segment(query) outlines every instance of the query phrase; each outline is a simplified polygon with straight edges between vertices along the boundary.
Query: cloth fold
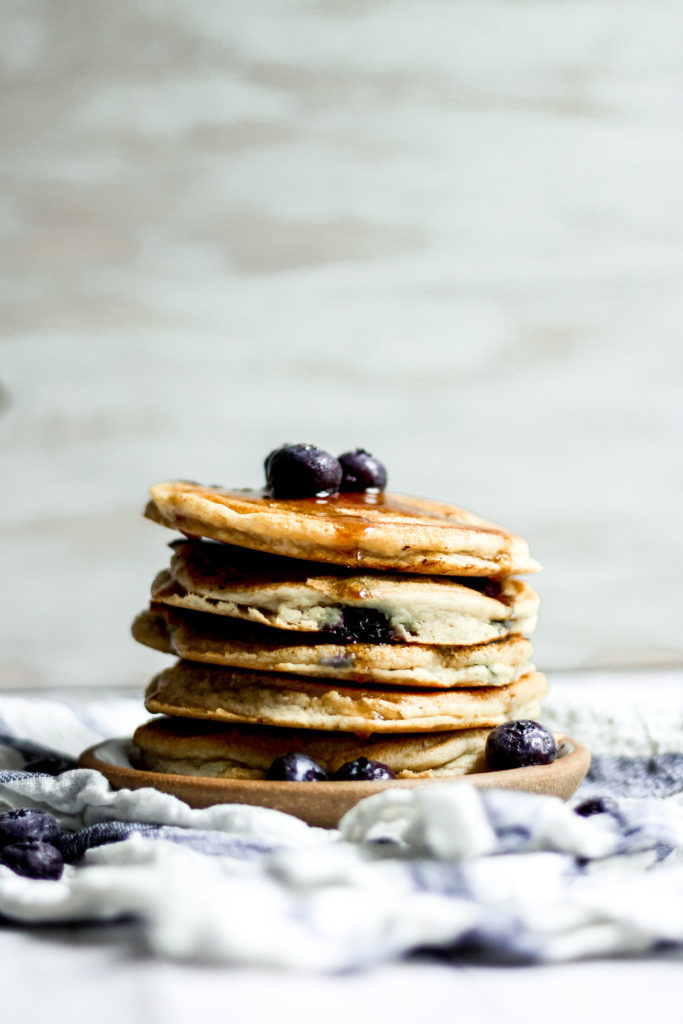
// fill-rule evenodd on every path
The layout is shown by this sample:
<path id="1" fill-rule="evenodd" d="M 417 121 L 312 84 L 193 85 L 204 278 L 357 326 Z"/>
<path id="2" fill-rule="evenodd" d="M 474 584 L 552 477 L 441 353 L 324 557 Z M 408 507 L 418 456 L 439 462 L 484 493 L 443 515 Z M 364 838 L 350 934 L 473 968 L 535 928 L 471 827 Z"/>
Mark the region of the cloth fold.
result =
<path id="1" fill-rule="evenodd" d="M 33 881 L 0 866 L 0 912 L 7 918 L 31 923 L 137 918 L 152 950 L 165 957 L 256 966 L 335 970 L 364 967 L 426 948 L 451 957 L 478 950 L 490 959 L 549 962 L 580 957 L 649 951 L 665 943 L 683 944 L 683 789 L 673 768 L 680 750 L 639 751 L 635 759 L 613 748 L 597 752 L 594 770 L 576 800 L 598 793 L 618 798 L 608 812 L 585 818 L 556 798 L 510 791 L 479 791 L 466 782 L 376 793 L 349 811 L 336 831 L 315 829 L 282 812 L 239 805 L 221 805 L 198 810 L 153 789 L 113 791 L 100 773 L 76 768 L 56 776 L 24 771 L 23 765 L 56 753 L 67 758 L 112 729 L 130 732 L 141 716 L 136 700 L 108 701 L 107 715 L 92 704 L 0 697 L 0 810 L 34 805 L 52 811 L 61 823 L 66 870 L 59 882 Z M 622 796 L 635 769 L 640 791 L 669 793 L 666 798 Z"/>

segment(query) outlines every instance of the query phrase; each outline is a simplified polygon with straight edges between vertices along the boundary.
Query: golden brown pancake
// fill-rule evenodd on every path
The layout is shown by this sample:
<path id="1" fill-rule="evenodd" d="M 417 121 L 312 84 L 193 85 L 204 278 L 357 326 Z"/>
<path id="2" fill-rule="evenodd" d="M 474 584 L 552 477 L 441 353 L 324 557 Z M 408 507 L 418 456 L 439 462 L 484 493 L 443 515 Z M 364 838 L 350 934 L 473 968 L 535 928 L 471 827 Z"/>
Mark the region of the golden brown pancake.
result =
<path id="1" fill-rule="evenodd" d="M 174 543 L 170 571 L 159 572 L 152 586 L 152 599 L 159 603 L 241 619 L 281 629 L 308 632 L 336 629 L 341 636 L 359 641 L 394 640 L 405 643 L 470 645 L 484 643 L 512 633 L 532 633 L 537 621 L 538 596 L 526 582 L 508 578 L 499 581 L 472 577 L 453 578 L 371 572 L 358 573 L 346 568 L 290 559 L 219 543 L 194 540 Z"/>
<path id="2" fill-rule="evenodd" d="M 277 630 L 231 619 L 154 604 L 135 619 L 131 630 L 136 640 L 156 649 L 190 661 L 269 672 L 279 672 L 353 682 L 415 687 L 458 687 L 506 685 L 531 670 L 532 644 L 519 635 L 477 646 L 446 646 L 442 645 L 335 643 L 326 634 L 307 634 Z"/>
<path id="3" fill-rule="evenodd" d="M 323 498 L 275 499 L 263 491 L 247 490 L 233 491 L 180 481 L 171 481 L 153 485 L 146 515 L 157 522 L 193 537 L 205 537 L 240 546 L 295 558 L 350 566 L 434 575 L 461 575 L 499 577 L 536 571 L 541 567 L 530 557 L 527 542 L 508 531 L 456 506 L 429 500 L 379 492 L 343 493 Z"/>
<path id="4" fill-rule="evenodd" d="M 221 725 L 178 718 L 157 718 L 139 727 L 133 738 L 138 750 L 134 761 L 147 770 L 186 775 L 233 779 L 265 779 L 268 768 L 276 757 L 293 752 L 306 754 L 323 767 L 328 774 L 334 773 L 344 764 L 362 757 L 389 765 L 399 778 L 434 777 L 453 777 L 486 769 L 484 751 L 489 729 L 468 729 L 459 731 L 372 737 L 363 740 L 353 734 L 297 729 Z"/>
<path id="5" fill-rule="evenodd" d="M 323 730 L 331 730 L 361 734 L 444 731 L 495 726 L 512 718 L 536 718 L 540 709 L 540 701 L 547 691 L 546 678 L 533 671 L 508 686 L 449 690 L 413 690 L 331 685 L 297 676 L 274 673 L 258 673 L 181 661 L 154 678 L 147 689 L 145 703 L 148 710 L 178 717 Z"/>

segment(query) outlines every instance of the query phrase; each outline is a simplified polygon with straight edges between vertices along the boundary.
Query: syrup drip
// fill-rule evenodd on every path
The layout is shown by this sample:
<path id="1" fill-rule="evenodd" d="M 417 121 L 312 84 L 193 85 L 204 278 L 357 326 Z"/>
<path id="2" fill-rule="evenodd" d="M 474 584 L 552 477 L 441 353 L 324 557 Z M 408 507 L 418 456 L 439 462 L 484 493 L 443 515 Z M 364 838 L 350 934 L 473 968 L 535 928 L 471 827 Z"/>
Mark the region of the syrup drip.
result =
<path id="1" fill-rule="evenodd" d="M 492 525 L 483 526 L 470 522 L 467 517 L 460 518 L 414 504 L 407 498 L 378 491 L 336 493 L 332 495 L 301 499 L 275 499 L 265 490 L 230 490 L 219 488 L 187 487 L 200 497 L 232 508 L 236 502 L 255 507 L 254 511 L 265 509 L 296 513 L 334 521 L 336 530 L 351 535 L 363 531 L 380 528 L 382 523 L 395 518 L 407 526 L 412 523 L 423 525 L 425 519 L 432 521 L 438 527 L 470 530 L 506 536 L 504 531 Z"/>

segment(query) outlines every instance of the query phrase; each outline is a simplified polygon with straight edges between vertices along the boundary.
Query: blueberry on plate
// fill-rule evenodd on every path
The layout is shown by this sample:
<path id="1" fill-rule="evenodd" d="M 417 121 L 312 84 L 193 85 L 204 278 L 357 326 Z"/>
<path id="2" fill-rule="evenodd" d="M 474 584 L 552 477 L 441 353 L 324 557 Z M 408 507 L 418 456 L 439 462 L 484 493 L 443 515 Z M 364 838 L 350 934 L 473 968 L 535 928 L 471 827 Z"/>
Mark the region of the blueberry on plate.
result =
<path id="1" fill-rule="evenodd" d="M 387 473 L 383 464 L 363 448 L 359 448 L 354 451 L 347 452 L 339 456 L 339 460 L 343 473 L 340 490 L 345 492 L 364 491 L 369 489 L 384 490 L 387 482 Z"/>
<path id="2" fill-rule="evenodd" d="M 506 722 L 492 730 L 487 737 L 486 748 L 486 760 L 490 769 L 495 771 L 523 767 L 548 764 L 554 761 L 557 750 L 555 739 L 551 733 L 537 722 L 529 720 L 515 720 Z"/>
<path id="3" fill-rule="evenodd" d="M 313 782 L 327 781 L 328 777 L 324 769 L 316 762 L 305 754 L 292 752 L 276 757 L 267 772 L 266 779 L 273 781 Z"/>
<path id="4" fill-rule="evenodd" d="M 0 853 L 0 864 L 8 867 L 18 874 L 32 879 L 55 880 L 61 878 L 64 866 L 63 858 L 59 850 L 49 843 L 33 840 L 26 840 L 8 845 Z"/>
<path id="5" fill-rule="evenodd" d="M 52 815 L 45 811 L 37 808 L 20 808 L 0 814 L 0 848 L 16 843 L 29 840 L 58 845 L 59 841 L 60 829 L 57 821 Z"/>
<path id="6" fill-rule="evenodd" d="M 385 764 L 362 757 L 342 765 L 332 777 L 336 781 L 375 781 L 395 779 L 396 775 L 390 767 Z"/>
<path id="7" fill-rule="evenodd" d="M 338 460 L 329 453 L 312 445 L 299 444 L 284 446 L 271 452 L 265 460 L 265 469 L 268 486 L 274 498 L 304 498 L 330 494 L 338 491 L 342 478 L 342 469 Z"/>
<path id="8" fill-rule="evenodd" d="M 574 807 L 574 812 L 578 815 L 584 817 L 588 817 L 600 814 L 610 814 L 619 818 L 620 814 L 616 801 L 609 797 L 601 796 L 591 798 L 588 798 Z"/>

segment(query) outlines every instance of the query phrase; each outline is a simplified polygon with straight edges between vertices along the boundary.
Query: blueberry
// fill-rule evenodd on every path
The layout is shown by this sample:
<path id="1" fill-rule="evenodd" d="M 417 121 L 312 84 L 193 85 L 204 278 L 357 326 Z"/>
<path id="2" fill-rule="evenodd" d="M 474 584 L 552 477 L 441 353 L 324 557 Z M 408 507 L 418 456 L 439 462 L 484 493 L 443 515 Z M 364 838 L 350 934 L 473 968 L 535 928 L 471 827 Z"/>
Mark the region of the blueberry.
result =
<path id="1" fill-rule="evenodd" d="M 27 762 L 24 766 L 23 770 L 34 773 L 38 773 L 57 776 L 66 771 L 72 770 L 78 766 L 74 761 L 56 756 L 47 756 Z"/>
<path id="2" fill-rule="evenodd" d="M 0 814 L 0 848 L 19 842 L 30 840 L 58 845 L 60 832 L 57 820 L 50 814 L 43 810 L 35 808 L 21 808 Z"/>
<path id="3" fill-rule="evenodd" d="M 503 587 L 500 580 L 483 577 L 478 578 L 474 577 L 452 577 L 453 582 L 477 591 L 488 597 L 498 600 L 503 600 Z"/>
<path id="4" fill-rule="evenodd" d="M 264 461 L 264 469 L 267 481 L 269 477 L 270 464 L 273 458 L 281 449 L 274 449 L 267 455 Z"/>
<path id="5" fill-rule="evenodd" d="M 584 800 L 574 808 L 575 813 L 583 817 L 588 817 L 600 814 L 610 814 L 619 818 L 619 809 L 616 801 L 609 797 L 598 796 Z"/>
<path id="6" fill-rule="evenodd" d="M 486 745 L 486 759 L 489 767 L 493 770 L 500 770 L 537 765 L 548 764 L 555 760 L 556 752 L 556 745 L 553 735 L 537 722 L 529 720 L 516 720 L 507 722 L 493 729 L 488 735 Z"/>
<path id="7" fill-rule="evenodd" d="M 273 781 L 317 782 L 326 781 L 328 777 L 324 769 L 316 762 L 305 754 L 299 753 L 288 753 L 275 758 L 267 772 L 266 778 Z"/>
<path id="8" fill-rule="evenodd" d="M 347 452 L 338 457 L 343 471 L 343 476 L 340 487 L 340 491 L 364 491 L 370 489 L 384 490 L 387 482 L 387 473 L 383 464 L 364 449 L 359 448 L 354 451 Z"/>
<path id="9" fill-rule="evenodd" d="M 390 767 L 382 763 L 362 757 L 345 764 L 332 776 L 335 781 L 374 781 L 395 779 L 396 775 Z"/>
<path id="10" fill-rule="evenodd" d="M 57 880 L 62 876 L 64 863 L 61 853 L 49 843 L 33 840 L 27 840 L 6 846 L 0 853 L 0 864 L 7 866 L 16 873 L 23 876 L 35 879 Z"/>
<path id="11" fill-rule="evenodd" d="M 343 643 L 351 642 L 380 643 L 388 643 L 394 638 L 393 630 L 387 617 L 379 609 L 347 607 L 343 610 L 340 622 L 329 630 L 337 641 Z"/>
<path id="12" fill-rule="evenodd" d="M 342 477 L 342 469 L 338 461 L 330 453 L 311 445 L 298 444 L 284 446 L 271 452 L 264 461 L 268 485 L 273 496 L 277 498 L 304 498 L 338 492 Z"/>

